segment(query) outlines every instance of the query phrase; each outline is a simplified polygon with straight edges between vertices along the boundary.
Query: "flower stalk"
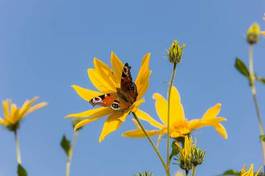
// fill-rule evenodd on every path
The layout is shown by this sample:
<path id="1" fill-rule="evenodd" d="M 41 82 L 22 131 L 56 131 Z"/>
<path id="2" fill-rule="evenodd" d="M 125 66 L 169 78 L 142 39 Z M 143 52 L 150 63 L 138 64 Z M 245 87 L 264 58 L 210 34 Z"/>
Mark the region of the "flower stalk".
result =
<path id="1" fill-rule="evenodd" d="M 262 136 L 260 140 L 262 148 L 263 162 L 263 167 L 265 173 L 265 143 L 263 138 L 264 134 L 264 130 L 262 118 L 259 106 L 257 99 L 257 95 L 256 91 L 255 80 L 254 61 L 254 51 L 253 45 L 249 45 L 249 74 L 250 86 L 253 100 L 257 117 L 259 130 L 260 132 L 260 136 Z"/>
<path id="2" fill-rule="evenodd" d="M 159 159 L 165 170 L 167 176 L 170 176 L 170 173 L 168 171 L 167 166 L 160 153 L 158 149 L 155 145 L 151 138 L 150 138 L 142 124 L 137 116 L 134 112 L 131 113 L 133 114 L 135 121 L 136 119 L 137 124 L 138 124 L 145 135 L 148 141 L 157 155 Z"/>
<path id="3" fill-rule="evenodd" d="M 72 162 L 73 152 L 75 147 L 77 143 L 79 130 L 75 131 L 74 129 L 71 145 L 71 147 L 68 157 L 67 155 L 66 168 L 66 176 L 70 176 L 71 160 Z"/>
<path id="4" fill-rule="evenodd" d="M 15 137 L 16 149 L 16 155 L 17 163 L 21 165 L 22 165 L 21 153 L 20 148 L 20 144 L 17 130 L 15 130 L 14 133 Z"/>
<path id="5" fill-rule="evenodd" d="M 168 172 L 170 173 L 170 109 L 171 105 L 170 101 L 171 95 L 171 91 L 173 83 L 176 73 L 176 63 L 174 63 L 173 66 L 173 68 L 171 77 L 169 86 L 168 91 L 168 106 L 167 123 L 167 145 L 166 145 L 167 167 Z"/>
<path id="6" fill-rule="evenodd" d="M 192 169 L 192 176 L 195 176 L 196 174 L 196 166 L 193 166 Z"/>

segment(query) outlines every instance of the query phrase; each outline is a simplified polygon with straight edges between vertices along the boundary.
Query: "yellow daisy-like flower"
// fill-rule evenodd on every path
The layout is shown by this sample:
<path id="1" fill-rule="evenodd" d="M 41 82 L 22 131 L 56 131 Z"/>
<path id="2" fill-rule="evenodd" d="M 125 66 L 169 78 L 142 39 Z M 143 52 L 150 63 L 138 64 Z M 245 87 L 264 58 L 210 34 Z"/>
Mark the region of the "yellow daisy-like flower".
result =
<path id="1" fill-rule="evenodd" d="M 99 142 L 103 141 L 107 135 L 117 130 L 120 126 L 126 119 L 129 113 L 133 112 L 141 119 L 147 121 L 154 121 L 148 114 L 138 108 L 144 101 L 142 98 L 147 89 L 149 85 L 149 78 L 151 74 L 151 71 L 149 67 L 150 53 L 147 53 L 143 58 L 142 63 L 135 82 L 137 89 L 138 95 L 135 102 L 131 106 L 124 110 L 114 110 L 109 107 L 101 107 L 93 109 L 88 110 L 80 113 L 72 114 L 67 115 L 67 117 L 76 118 L 85 118 L 75 125 L 75 130 L 76 130 L 90 123 L 100 119 L 105 116 L 109 116 L 108 117 L 104 124 L 99 138 Z M 92 98 L 99 96 L 103 94 L 113 93 L 117 93 L 117 89 L 120 89 L 121 85 L 121 78 L 124 65 L 122 61 L 112 52 L 110 58 L 112 67 L 110 67 L 99 59 L 94 57 L 94 68 L 88 68 L 88 76 L 90 80 L 94 86 L 98 91 L 88 89 L 75 85 L 72 86 L 78 95 L 83 99 L 90 102 Z"/>
<path id="2" fill-rule="evenodd" d="M 34 105 L 35 101 L 39 98 L 38 97 L 34 97 L 34 98 L 25 101 L 21 108 L 18 108 L 16 104 L 12 103 L 12 101 L 10 100 L 3 100 L 2 102 L 3 112 L 3 116 L 4 117 L 0 118 L 0 125 L 1 125 L 12 131 L 16 131 L 19 127 L 19 124 L 24 117 L 33 112 L 47 105 L 47 103 L 46 102 L 42 102 Z"/>
<path id="3" fill-rule="evenodd" d="M 256 173 L 255 175 L 254 170 L 254 166 L 255 165 L 251 164 L 249 169 L 247 171 L 245 167 L 243 167 L 240 173 L 240 176 L 258 176 L 259 174 L 259 172 L 260 168 Z"/>
<path id="4" fill-rule="evenodd" d="M 176 87 L 173 86 L 171 90 L 171 96 L 170 101 L 171 105 L 170 118 L 170 137 L 173 138 L 181 137 L 186 135 L 197 129 L 208 126 L 212 126 L 225 140 L 228 136 L 226 130 L 221 123 L 227 119 L 221 117 L 217 117 L 221 109 L 221 104 L 217 104 L 207 110 L 204 114 L 201 119 L 194 119 L 190 120 L 186 119 L 183 107 L 181 101 L 179 93 Z M 162 122 L 162 123 L 152 120 L 152 122 L 148 122 L 152 125 L 158 129 L 155 130 L 150 130 L 146 132 L 151 136 L 157 135 L 161 136 L 167 133 L 167 123 L 168 103 L 166 99 L 161 95 L 156 93 L 152 96 L 155 101 L 155 106 L 157 114 Z M 145 137 L 145 136 L 139 127 L 136 126 L 137 129 L 130 131 L 125 132 L 122 136 L 129 137 Z"/>

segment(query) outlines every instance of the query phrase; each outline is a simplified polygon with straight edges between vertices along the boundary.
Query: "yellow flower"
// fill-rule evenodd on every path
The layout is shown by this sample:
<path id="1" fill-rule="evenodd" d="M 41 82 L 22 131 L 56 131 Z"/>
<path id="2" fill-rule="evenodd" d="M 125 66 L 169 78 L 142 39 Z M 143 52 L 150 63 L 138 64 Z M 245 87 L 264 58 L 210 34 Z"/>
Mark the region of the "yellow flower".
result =
<path id="1" fill-rule="evenodd" d="M 225 140 L 228 136 L 226 130 L 221 123 L 227 119 L 221 117 L 217 117 L 221 109 L 221 104 L 217 104 L 207 110 L 204 114 L 201 119 L 194 119 L 190 120 L 186 119 L 183 107 L 181 101 L 179 93 L 176 87 L 173 86 L 171 90 L 171 95 L 170 102 L 172 107 L 170 113 L 170 137 L 173 138 L 184 136 L 188 134 L 197 129 L 208 126 L 212 126 Z M 166 99 L 161 95 L 156 92 L 153 96 L 155 102 L 155 106 L 157 114 L 162 122 L 162 123 L 153 120 L 149 122 L 152 125 L 158 129 L 155 130 L 150 130 L 146 132 L 151 136 L 158 135 L 162 136 L 167 133 L 167 120 L 168 104 Z M 137 129 L 130 131 L 125 132 L 122 136 L 129 137 L 144 137 L 144 135 L 138 126 Z"/>
<path id="2" fill-rule="evenodd" d="M 240 173 L 240 176 L 258 176 L 260 168 L 256 173 L 255 175 L 254 170 L 254 166 L 255 165 L 251 164 L 249 170 L 245 170 L 247 169 L 244 167 L 242 169 Z"/>
<path id="3" fill-rule="evenodd" d="M 261 35 L 265 36 L 265 31 L 261 31 L 260 25 L 258 23 L 254 23 L 248 28 L 247 35 L 247 40 L 249 44 L 256 44 L 259 40 L 259 36 Z"/>
<path id="4" fill-rule="evenodd" d="M 4 100 L 2 101 L 3 113 L 3 118 L 0 118 L 0 125 L 1 125 L 12 131 L 14 131 L 18 129 L 19 128 L 19 124 L 22 119 L 29 114 L 47 105 L 47 103 L 45 102 L 43 102 L 33 105 L 38 98 L 39 97 L 35 97 L 33 98 L 25 101 L 21 108 L 19 108 L 15 105 L 17 104 L 12 103 L 11 100 Z"/>
<path id="5" fill-rule="evenodd" d="M 133 112 L 141 119 L 147 121 L 154 121 L 148 114 L 138 108 L 144 101 L 142 98 L 147 89 L 149 85 L 149 78 L 151 74 L 151 70 L 149 69 L 150 53 L 148 53 L 143 57 L 142 64 L 135 82 L 137 89 L 138 95 L 135 101 L 128 108 L 121 110 L 114 110 L 109 107 L 101 107 L 93 109 L 88 110 L 80 113 L 72 114 L 67 115 L 67 117 L 76 118 L 86 118 L 77 123 L 74 130 L 76 130 L 90 123 L 100 119 L 105 116 L 108 116 L 107 120 L 105 121 L 99 138 L 99 142 L 103 141 L 107 135 L 117 130 L 120 126 L 126 119 L 129 113 Z M 120 59 L 112 52 L 110 57 L 112 66 L 111 68 L 106 64 L 99 59 L 94 58 L 94 68 L 88 70 L 88 76 L 90 80 L 94 86 L 98 91 L 88 89 L 75 85 L 72 86 L 78 95 L 83 99 L 90 102 L 92 98 L 102 95 L 102 94 L 117 93 L 117 90 L 120 89 L 121 80 L 122 72 L 124 65 Z"/>

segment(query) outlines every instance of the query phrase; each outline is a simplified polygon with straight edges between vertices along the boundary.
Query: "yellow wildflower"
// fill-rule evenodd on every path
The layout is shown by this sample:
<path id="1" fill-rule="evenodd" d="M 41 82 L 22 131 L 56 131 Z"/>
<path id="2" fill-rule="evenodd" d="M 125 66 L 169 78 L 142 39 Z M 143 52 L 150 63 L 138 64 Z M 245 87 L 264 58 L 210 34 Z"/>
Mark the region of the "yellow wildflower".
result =
<path id="1" fill-rule="evenodd" d="M 148 114 L 138 108 L 144 101 L 142 98 L 147 89 L 149 85 L 149 78 L 151 74 L 151 70 L 149 69 L 150 53 L 147 53 L 143 58 L 140 70 L 139 71 L 135 83 L 137 90 L 137 95 L 136 100 L 133 101 L 130 106 L 125 108 L 121 110 L 116 110 L 110 107 L 101 107 L 93 109 L 88 110 L 80 113 L 72 114 L 67 115 L 67 117 L 76 118 L 85 118 L 75 125 L 75 130 L 76 130 L 90 123 L 100 119 L 105 116 L 109 116 L 108 117 L 104 124 L 99 138 L 99 142 L 103 141 L 107 135 L 117 130 L 124 121 L 130 112 L 134 112 L 140 119 L 148 121 L 154 121 Z M 71 86 L 81 98 L 91 103 L 91 100 L 96 97 L 101 96 L 105 94 L 117 93 L 121 88 L 121 79 L 124 65 L 120 59 L 112 51 L 111 56 L 111 61 L 112 69 L 106 64 L 99 59 L 94 58 L 94 68 L 88 70 L 88 75 L 90 80 L 94 86 L 98 91 L 87 89 L 76 85 Z"/>
<path id="2" fill-rule="evenodd" d="M 261 35 L 265 36 L 265 31 L 261 31 L 260 25 L 258 23 L 254 23 L 248 28 L 247 35 L 247 40 L 249 44 L 256 44 L 259 40 L 259 36 Z"/>
<path id="3" fill-rule="evenodd" d="M 251 164 L 249 170 L 245 170 L 247 169 L 244 167 L 242 169 L 240 173 L 240 176 L 258 176 L 260 168 L 256 173 L 255 175 L 254 170 L 254 166 L 255 165 Z"/>
<path id="4" fill-rule="evenodd" d="M 45 102 L 43 102 L 33 105 L 38 98 L 39 97 L 35 97 L 33 98 L 25 101 L 21 108 L 18 108 L 16 104 L 12 103 L 12 101 L 10 100 L 6 100 L 2 101 L 3 113 L 3 118 L 0 118 L 0 125 L 1 125 L 12 131 L 16 131 L 19 127 L 19 125 L 22 119 L 29 114 L 47 105 L 47 103 Z"/>
<path id="5" fill-rule="evenodd" d="M 225 140 L 228 136 L 226 130 L 221 123 L 227 119 L 221 117 L 217 117 L 221 109 L 221 104 L 217 104 L 207 110 L 204 114 L 201 119 L 194 119 L 190 120 L 186 119 L 183 107 L 181 101 L 179 93 L 176 87 L 173 86 L 171 90 L 171 101 L 172 107 L 170 113 L 170 137 L 175 138 L 187 135 L 188 134 L 197 129 L 208 126 L 212 126 Z M 155 93 L 153 97 L 155 101 L 155 106 L 157 114 L 162 122 L 162 123 L 152 120 L 152 122 L 148 122 L 152 125 L 158 129 L 155 130 L 150 130 L 146 132 L 151 136 L 158 135 L 163 135 L 167 133 L 167 120 L 168 104 L 166 100 L 161 94 Z M 137 126 L 137 129 L 130 131 L 125 132 L 123 135 L 126 137 L 144 137 L 143 132 Z"/>

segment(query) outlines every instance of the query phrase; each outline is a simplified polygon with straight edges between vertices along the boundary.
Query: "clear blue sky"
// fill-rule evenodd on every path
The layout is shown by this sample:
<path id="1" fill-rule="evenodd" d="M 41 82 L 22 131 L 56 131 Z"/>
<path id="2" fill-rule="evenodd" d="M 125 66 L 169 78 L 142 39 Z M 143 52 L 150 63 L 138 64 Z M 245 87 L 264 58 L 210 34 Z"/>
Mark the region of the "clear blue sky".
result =
<path id="1" fill-rule="evenodd" d="M 199 145 L 207 151 L 205 164 L 198 169 L 198 175 L 205 176 L 211 176 L 216 175 L 229 168 L 240 169 L 243 164 L 249 164 L 253 162 L 258 169 L 261 162 L 257 123 L 253 104 L 247 82 L 233 67 L 235 57 L 239 56 L 247 60 L 247 47 L 244 36 L 247 28 L 252 22 L 257 21 L 265 29 L 265 22 L 261 20 L 265 10 L 265 0 L 232 0 L 214 1 L 210 0 L 182 1 L 173 0 L 163 1 L 140 0 L 132 1 L 114 0 L 110 1 L 60 0 L 28 0 L 24 1 L 14 0 L 0 0 L 0 99 L 11 98 L 20 105 L 25 99 L 37 95 L 49 103 L 48 107 L 32 114 L 24 121 L 20 130 L 22 157 L 25 166 L 31 176 L 57 176 L 64 175 L 65 169 L 65 156 L 59 145 L 62 134 L 66 133 L 70 138 L 71 132 L 70 121 L 63 118 L 66 114 L 85 110 L 92 107 L 77 96 L 69 85 L 75 83 L 85 87 L 93 88 L 87 77 L 86 69 L 92 66 L 92 57 L 97 56 L 109 64 L 109 57 L 112 50 L 121 58 L 131 64 L 134 78 L 140 65 L 141 57 L 147 52 L 152 52 L 151 65 L 152 71 L 151 85 L 145 97 L 146 101 L 142 108 L 157 118 L 151 97 L 154 92 L 159 92 L 166 96 L 167 82 L 170 75 L 171 66 L 166 59 L 166 49 L 174 38 L 186 43 L 182 64 L 177 69 L 177 74 L 175 82 L 181 93 L 187 117 L 200 117 L 207 108 L 218 102 L 223 104 L 221 114 L 229 120 L 224 124 L 229 134 L 229 138 L 226 142 L 211 128 L 203 129 L 195 133 Z M 74 155 L 72 167 L 72 176 L 85 176 L 89 175 L 102 176 L 110 175 L 129 176 L 140 170 L 150 170 L 157 176 L 165 175 L 161 165 L 146 141 L 127 139 L 120 136 L 123 131 L 134 128 L 129 119 L 119 130 L 111 135 L 102 143 L 98 144 L 98 137 L 104 121 L 99 121 L 91 124 L 81 131 Z M 16 162 L 14 136 L 1 127 L 0 132 L 0 176 L 15 176 Z M 255 48 L 256 72 L 265 75 L 264 40 Z M 258 94 L 262 112 L 265 116 L 265 86 L 258 86 Z"/>

